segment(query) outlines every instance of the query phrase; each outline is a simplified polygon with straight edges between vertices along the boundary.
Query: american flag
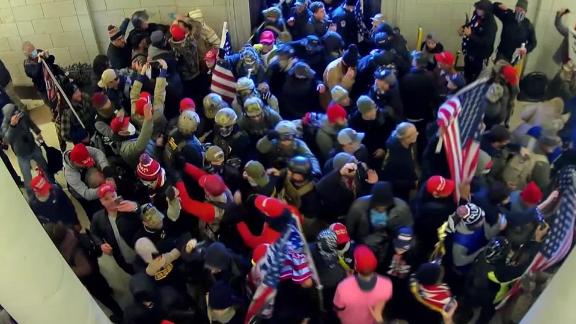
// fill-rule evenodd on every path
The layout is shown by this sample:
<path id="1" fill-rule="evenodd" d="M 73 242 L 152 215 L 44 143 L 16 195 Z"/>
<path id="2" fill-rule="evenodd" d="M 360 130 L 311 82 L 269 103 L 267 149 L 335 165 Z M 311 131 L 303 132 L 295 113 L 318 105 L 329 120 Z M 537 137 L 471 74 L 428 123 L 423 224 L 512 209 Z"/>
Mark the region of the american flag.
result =
<path id="1" fill-rule="evenodd" d="M 446 153 L 448 163 L 452 178 L 457 185 L 463 182 L 471 180 L 475 173 L 478 162 L 480 147 L 481 126 L 486 104 L 485 94 L 490 86 L 485 78 L 471 84 L 463 89 L 439 107 L 437 122 L 441 130 L 442 140 Z M 458 190 L 455 191 L 456 201 L 460 198 Z"/>
<path id="2" fill-rule="evenodd" d="M 49 101 L 54 103 L 57 99 L 57 95 L 58 91 L 54 82 L 55 82 L 50 75 L 48 71 L 48 67 L 45 62 L 44 64 L 43 62 L 43 75 L 46 86 L 47 96 Z"/>
<path id="3" fill-rule="evenodd" d="M 549 218 L 553 220 L 550 229 L 539 251 L 530 265 L 527 269 L 524 275 L 545 270 L 557 264 L 563 260 L 571 250 L 574 238 L 576 207 L 576 166 L 568 166 L 560 171 L 558 185 L 559 185 L 560 199 L 556 212 Z M 499 309 L 504 306 L 509 299 L 517 294 L 521 289 L 521 284 L 518 280 L 497 307 Z"/>
<path id="4" fill-rule="evenodd" d="M 369 31 L 364 21 L 363 8 L 362 1 L 364 0 L 358 0 L 355 7 L 354 12 L 358 29 L 358 42 L 362 42 L 367 36 L 369 33 Z"/>
<path id="5" fill-rule="evenodd" d="M 293 280 L 297 280 L 301 278 L 307 279 L 310 275 L 310 270 L 305 264 L 293 260 L 294 254 L 301 254 L 304 247 L 304 243 L 299 233 L 298 229 L 295 224 L 290 224 L 288 228 L 282 236 L 275 242 L 268 247 L 266 254 L 264 258 L 264 262 L 258 263 L 260 270 L 264 275 L 262 282 L 256 290 L 246 315 L 245 323 L 255 323 L 262 311 L 273 303 L 276 295 L 278 285 L 281 279 L 286 279 L 287 268 L 293 268 L 294 275 Z M 292 267 L 298 262 L 302 267 Z"/>
<path id="6" fill-rule="evenodd" d="M 213 71 L 212 78 L 211 87 L 211 91 L 218 94 L 222 96 L 223 99 L 230 103 L 234 100 L 236 88 L 236 80 L 231 70 L 226 66 L 222 64 L 221 60 L 218 61 Z M 224 40 L 222 48 L 227 56 L 228 55 L 232 54 L 232 50 L 230 38 L 230 35 L 227 29 L 226 29 L 223 36 Z"/>

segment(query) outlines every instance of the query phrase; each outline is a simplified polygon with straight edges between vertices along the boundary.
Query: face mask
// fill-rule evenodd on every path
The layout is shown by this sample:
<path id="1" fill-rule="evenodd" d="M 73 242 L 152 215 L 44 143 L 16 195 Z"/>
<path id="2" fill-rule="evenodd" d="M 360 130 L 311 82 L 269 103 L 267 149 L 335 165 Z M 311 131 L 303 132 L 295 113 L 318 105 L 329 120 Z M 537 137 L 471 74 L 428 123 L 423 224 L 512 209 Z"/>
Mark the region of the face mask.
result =
<path id="1" fill-rule="evenodd" d="M 525 12 L 516 12 L 515 14 L 515 18 L 518 23 L 522 22 L 525 18 L 526 14 Z"/>
<path id="2" fill-rule="evenodd" d="M 373 227 L 378 230 L 383 228 L 387 226 L 388 217 L 387 212 L 379 212 L 371 208 L 370 213 L 370 220 Z"/>
<path id="3" fill-rule="evenodd" d="M 233 127 L 231 126 L 229 127 L 220 127 L 219 131 L 221 136 L 223 137 L 227 137 L 232 133 L 233 129 Z"/>
<path id="4" fill-rule="evenodd" d="M 38 56 L 38 50 L 36 49 L 34 49 L 30 55 L 33 59 L 36 59 Z"/>
<path id="5" fill-rule="evenodd" d="M 136 129 L 134 125 L 130 123 L 129 124 L 128 128 L 127 130 L 129 134 L 130 135 L 134 135 L 136 133 Z"/>
<path id="6" fill-rule="evenodd" d="M 251 177 L 247 177 L 246 179 L 252 188 L 253 187 L 258 187 L 258 185 Z"/>

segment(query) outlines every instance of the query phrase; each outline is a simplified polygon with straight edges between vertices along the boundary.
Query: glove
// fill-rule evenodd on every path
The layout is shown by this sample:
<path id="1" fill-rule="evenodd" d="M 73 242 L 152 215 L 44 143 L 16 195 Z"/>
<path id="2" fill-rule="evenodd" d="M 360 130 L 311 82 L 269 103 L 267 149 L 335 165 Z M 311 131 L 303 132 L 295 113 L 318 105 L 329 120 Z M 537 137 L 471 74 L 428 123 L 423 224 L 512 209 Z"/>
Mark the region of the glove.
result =
<path id="1" fill-rule="evenodd" d="M 279 136 L 278 132 L 274 130 L 270 130 L 269 132 L 268 130 L 267 136 L 269 140 L 271 140 L 278 139 L 279 137 Z"/>

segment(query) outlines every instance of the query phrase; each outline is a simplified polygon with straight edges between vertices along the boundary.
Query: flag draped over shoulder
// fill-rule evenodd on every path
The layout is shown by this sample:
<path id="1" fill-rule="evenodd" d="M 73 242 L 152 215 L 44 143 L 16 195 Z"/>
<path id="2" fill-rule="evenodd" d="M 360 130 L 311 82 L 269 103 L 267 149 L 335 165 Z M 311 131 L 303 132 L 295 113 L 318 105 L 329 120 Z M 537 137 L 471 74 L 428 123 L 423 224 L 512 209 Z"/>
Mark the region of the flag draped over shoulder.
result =
<path id="1" fill-rule="evenodd" d="M 455 181 L 456 185 L 466 181 L 470 181 L 474 175 L 478 164 L 478 159 L 480 148 L 480 141 L 482 129 L 482 121 L 487 102 L 486 103 L 485 95 L 490 85 L 485 78 L 471 84 L 446 101 L 438 110 L 437 123 L 440 128 L 442 140 L 446 153 L 447 160 L 452 179 Z M 458 190 L 455 191 L 457 201 L 460 198 Z"/>
<path id="2" fill-rule="evenodd" d="M 236 86 L 236 80 L 230 68 L 222 64 L 221 60 L 218 61 L 212 72 L 211 91 L 220 95 L 221 95 L 224 100 L 228 102 L 232 102 L 235 96 Z M 232 50 L 231 46 L 230 35 L 226 28 L 223 32 L 223 46 L 220 48 L 224 50 L 224 55 L 228 55 L 232 54 Z"/>
<path id="3" fill-rule="evenodd" d="M 576 210 L 576 166 L 568 166 L 560 171 L 558 182 L 560 198 L 558 207 L 554 214 L 547 218 L 551 220 L 549 231 L 543 243 L 531 264 L 525 273 L 531 273 L 539 271 L 543 271 L 561 262 L 568 255 L 572 248 L 574 237 Z M 520 291 L 521 287 L 520 281 L 517 281 L 500 304 L 498 306 L 499 309 L 506 303 L 508 299 L 515 295 Z"/>
<path id="4" fill-rule="evenodd" d="M 304 253 L 304 243 L 298 229 L 295 224 L 290 224 L 282 236 L 275 242 L 269 246 L 263 261 L 257 264 L 260 268 L 260 272 L 264 274 L 262 282 L 257 288 L 246 315 L 245 323 L 254 323 L 263 310 L 273 304 L 275 299 L 278 285 L 281 279 L 291 278 L 295 281 L 304 280 L 311 276 L 310 269 L 307 264 L 305 254 L 303 259 L 302 257 Z"/>

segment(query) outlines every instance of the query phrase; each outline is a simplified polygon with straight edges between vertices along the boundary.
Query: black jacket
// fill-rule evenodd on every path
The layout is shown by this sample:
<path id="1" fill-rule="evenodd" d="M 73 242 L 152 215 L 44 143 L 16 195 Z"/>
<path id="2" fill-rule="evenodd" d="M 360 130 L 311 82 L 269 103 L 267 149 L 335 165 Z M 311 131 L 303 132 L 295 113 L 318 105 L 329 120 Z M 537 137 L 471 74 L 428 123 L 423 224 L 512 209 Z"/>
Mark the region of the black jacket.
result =
<path id="1" fill-rule="evenodd" d="M 362 143 L 363 143 L 371 154 L 378 149 L 385 149 L 386 145 L 386 140 L 390 135 L 395 127 L 395 123 L 383 109 L 378 109 L 376 120 L 369 121 L 363 119 L 361 114 L 358 110 L 349 118 L 349 126 L 359 132 L 365 133 L 365 136 Z"/>
<path id="2" fill-rule="evenodd" d="M 382 179 L 386 181 L 397 182 L 415 182 L 418 178 L 418 177 L 415 171 L 415 157 L 413 153 L 414 147 L 405 148 L 396 137 L 390 136 L 386 143 L 387 148 L 387 152 L 382 171 Z"/>
<path id="3" fill-rule="evenodd" d="M 417 69 L 413 68 L 410 72 L 403 77 L 400 82 L 400 95 L 403 103 L 404 117 L 410 120 L 418 120 L 422 119 L 426 121 L 431 121 L 434 117 L 434 111 L 436 108 L 439 101 L 439 95 L 435 83 L 434 78 L 429 72 L 424 69 Z"/>
<path id="4" fill-rule="evenodd" d="M 344 6 L 340 6 L 334 10 L 331 16 L 333 21 L 337 27 L 337 31 L 342 37 L 346 45 L 347 46 L 354 43 L 355 45 L 358 41 L 358 25 L 357 25 L 354 11 L 350 12 L 346 10 Z"/>
<path id="5" fill-rule="evenodd" d="M 372 186 L 365 181 L 366 177 L 366 171 L 362 168 L 358 168 L 356 176 L 354 180 L 356 187 L 355 193 L 347 188 L 342 181 L 342 177 L 339 170 L 334 170 L 330 173 L 324 176 L 317 184 L 316 189 L 321 202 L 322 209 L 319 216 L 330 222 L 330 223 L 336 221 L 336 218 L 346 215 L 353 201 L 358 197 L 369 194 Z"/>
<path id="6" fill-rule="evenodd" d="M 109 59 L 111 68 L 115 69 L 119 69 L 126 68 L 131 66 L 132 50 L 130 43 L 126 42 L 125 46 L 121 48 L 117 47 L 110 43 L 107 50 L 107 55 Z M 125 18 L 122 23 L 119 27 L 120 33 L 124 36 L 126 32 L 128 25 L 130 21 L 128 18 Z"/>
<path id="7" fill-rule="evenodd" d="M 318 21 L 313 17 L 315 16 L 311 16 L 308 21 L 306 25 L 306 35 L 315 35 L 319 37 L 320 38 L 327 32 L 330 24 L 328 20 Z"/>
<path id="8" fill-rule="evenodd" d="M 2 60 L 0 60 L 0 87 L 2 88 L 4 88 L 12 81 L 10 73 L 4 64 Z"/>
<path id="9" fill-rule="evenodd" d="M 288 29 L 292 36 L 293 40 L 298 40 L 306 36 L 306 28 L 308 21 L 312 15 L 312 12 L 306 8 L 302 13 L 298 14 L 295 7 L 290 9 L 290 16 L 287 18 L 294 17 L 295 21 L 293 26 L 287 26 Z"/>
<path id="10" fill-rule="evenodd" d="M 31 196 L 29 204 L 32 210 L 42 223 L 47 222 L 56 223 L 60 221 L 66 225 L 70 225 L 70 226 L 79 224 L 74 206 L 68 197 L 58 185 L 54 185 L 51 191 L 49 200 L 42 202 L 37 199 L 34 195 Z"/>
<path id="11" fill-rule="evenodd" d="M 321 83 L 315 79 L 299 79 L 293 76 L 288 76 L 285 83 L 283 84 L 282 89 L 278 96 L 280 109 L 282 117 L 287 120 L 300 119 L 308 112 L 320 112 L 321 110 L 318 91 L 316 90 L 318 85 Z"/>
<path id="12" fill-rule="evenodd" d="M 380 108 L 387 112 L 388 116 L 392 116 L 397 119 L 401 119 L 404 114 L 404 107 L 403 102 L 401 98 L 401 94 L 397 86 L 392 87 L 385 93 L 379 93 L 373 85 L 369 90 L 368 95 L 376 104 Z"/>
<path id="13" fill-rule="evenodd" d="M 498 48 L 498 55 L 509 61 L 511 60 L 516 49 L 521 47 L 522 43 L 525 43 L 527 51 L 530 52 L 536 47 L 537 43 L 534 27 L 527 17 L 519 23 L 515 20 L 515 14 L 511 9 L 503 10 L 498 7 L 502 3 L 497 2 L 493 4 L 494 15 L 501 20 L 503 25 L 502 29 L 501 38 Z"/>
<path id="14" fill-rule="evenodd" d="M 102 209 L 94 214 L 91 223 L 90 229 L 96 243 L 99 245 L 106 243 L 110 244 L 113 249 L 113 253 L 115 257 L 117 253 L 121 256 L 119 247 L 116 239 L 107 213 L 105 209 Z M 116 218 L 116 222 L 118 229 L 120 235 L 129 246 L 133 248 L 134 246 L 134 238 L 136 233 L 142 227 L 139 216 L 135 213 L 123 213 L 119 212 Z"/>
<path id="15" fill-rule="evenodd" d="M 497 25 L 492 12 L 486 12 L 484 17 L 477 16 L 476 14 L 473 15 L 468 25 L 472 30 L 472 34 L 468 37 L 463 37 L 462 46 L 464 54 L 474 57 L 474 58 L 485 59 L 489 58 L 494 49 L 494 43 L 497 31 Z"/>

